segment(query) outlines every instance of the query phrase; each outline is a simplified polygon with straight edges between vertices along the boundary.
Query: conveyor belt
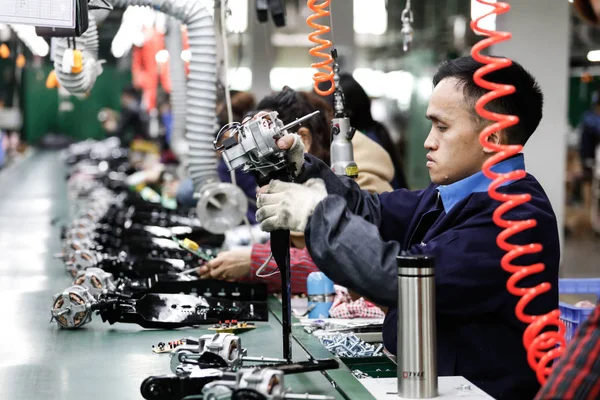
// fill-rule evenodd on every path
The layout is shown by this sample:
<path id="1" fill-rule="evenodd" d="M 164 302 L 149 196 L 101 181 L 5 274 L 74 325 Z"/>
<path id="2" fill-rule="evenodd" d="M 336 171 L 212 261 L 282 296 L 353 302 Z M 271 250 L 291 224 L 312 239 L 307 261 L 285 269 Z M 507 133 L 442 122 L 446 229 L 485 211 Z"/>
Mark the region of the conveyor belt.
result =
<path id="1" fill-rule="evenodd" d="M 107 325 L 97 317 L 83 329 L 74 331 L 62 330 L 49 322 L 52 295 L 69 286 L 70 282 L 60 261 L 52 258 L 53 254 L 59 252 L 59 230 L 66 214 L 66 188 L 64 180 L 65 170 L 57 152 L 37 152 L 19 165 L 9 170 L 0 172 L 0 300 L 2 306 L 2 322 L 0 326 L 0 399 L 21 400 L 82 400 L 121 400 L 141 399 L 140 384 L 147 376 L 170 373 L 168 355 L 158 355 L 151 352 L 151 345 L 161 341 L 166 342 L 188 336 L 200 336 L 208 331 L 189 329 L 173 331 L 156 331 L 144 330 L 136 325 L 123 324 Z M 243 346 L 248 348 L 248 354 L 281 357 L 281 325 L 273 316 L 268 323 L 259 323 L 259 329 L 241 334 Z M 331 394 L 343 398 L 319 371 L 286 377 L 286 384 L 297 393 Z M 333 374 L 344 379 L 361 399 L 370 398 L 346 369 Z M 300 361 L 306 359 L 304 350 L 294 342 L 294 359 Z"/>

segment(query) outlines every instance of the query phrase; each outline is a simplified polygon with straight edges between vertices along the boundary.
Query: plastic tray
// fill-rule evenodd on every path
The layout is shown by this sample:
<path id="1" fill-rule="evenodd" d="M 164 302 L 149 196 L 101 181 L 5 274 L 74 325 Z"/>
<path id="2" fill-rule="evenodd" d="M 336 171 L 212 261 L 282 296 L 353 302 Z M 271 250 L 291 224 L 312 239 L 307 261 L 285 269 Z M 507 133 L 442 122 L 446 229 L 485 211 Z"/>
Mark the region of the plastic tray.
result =
<path id="1" fill-rule="evenodd" d="M 560 318 L 566 325 L 566 340 L 569 341 L 573 336 L 576 330 L 580 324 L 587 319 L 594 309 L 593 307 L 585 308 L 579 307 L 563 302 L 559 302 Z M 559 294 L 594 294 L 600 297 L 600 278 L 589 278 L 587 279 L 559 279 Z"/>

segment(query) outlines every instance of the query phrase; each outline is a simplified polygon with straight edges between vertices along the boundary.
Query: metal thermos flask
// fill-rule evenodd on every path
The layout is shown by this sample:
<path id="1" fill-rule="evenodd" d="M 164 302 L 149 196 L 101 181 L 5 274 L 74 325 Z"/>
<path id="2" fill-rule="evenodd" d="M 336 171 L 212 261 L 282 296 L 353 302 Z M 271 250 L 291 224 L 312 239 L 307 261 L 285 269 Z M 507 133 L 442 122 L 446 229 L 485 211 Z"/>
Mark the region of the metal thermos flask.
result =
<path id="1" fill-rule="evenodd" d="M 398 394 L 399 398 L 423 399 L 438 397 L 436 322 L 435 291 L 435 260 L 434 256 L 418 255 L 401 255 L 397 257 L 398 271 L 398 321 L 397 354 Z"/>

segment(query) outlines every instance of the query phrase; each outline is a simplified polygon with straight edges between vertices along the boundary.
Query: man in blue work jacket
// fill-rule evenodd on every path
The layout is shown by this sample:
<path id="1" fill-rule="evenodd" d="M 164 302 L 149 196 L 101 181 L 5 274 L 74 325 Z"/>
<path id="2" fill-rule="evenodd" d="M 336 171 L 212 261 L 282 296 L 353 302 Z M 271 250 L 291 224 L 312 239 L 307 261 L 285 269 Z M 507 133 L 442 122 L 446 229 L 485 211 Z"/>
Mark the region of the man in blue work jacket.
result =
<path id="1" fill-rule="evenodd" d="M 428 152 L 426 162 L 432 183 L 427 189 L 418 191 L 399 190 L 375 196 L 362 191 L 352 180 L 339 178 L 321 161 L 303 153 L 300 140 L 291 135 L 279 140 L 278 147 L 288 150 L 288 158 L 296 164 L 297 181 L 303 184 L 274 181 L 259 193 L 257 219 L 265 231 L 280 229 L 304 231 L 307 247 L 316 265 L 334 281 L 351 289 L 388 309 L 384 327 L 384 342 L 387 349 L 396 353 L 398 291 L 396 257 L 402 250 L 414 254 L 427 254 L 436 256 L 436 286 L 438 369 L 440 376 L 463 376 L 497 399 L 533 399 L 540 386 L 528 364 L 522 338 L 526 325 L 516 320 L 515 309 L 518 298 L 508 293 L 505 285 L 510 275 L 501 268 L 500 261 L 505 252 L 497 247 L 496 238 L 501 231 L 493 222 L 492 215 L 500 203 L 491 199 L 486 192 L 490 182 L 480 171 L 483 163 L 494 154 L 479 143 L 479 133 L 490 121 L 482 120 L 475 111 L 475 102 L 485 91 L 473 83 L 473 74 L 481 65 L 470 57 L 463 57 L 442 64 L 433 79 L 434 87 L 426 115 L 433 125 L 424 144 Z M 519 257 L 513 262 L 518 265 L 545 264 L 545 270 L 526 279 L 519 286 L 530 287 L 542 282 L 550 282 L 553 289 L 535 299 L 525 310 L 528 314 L 544 314 L 556 308 L 558 301 L 559 240 L 556 217 L 544 191 L 534 176 L 529 175 L 500 187 L 501 192 L 512 194 L 530 193 L 532 200 L 503 215 L 504 219 L 519 220 L 536 219 L 537 226 L 513 236 L 508 242 L 518 244 L 542 243 L 544 252 Z M 519 116 L 519 124 L 491 135 L 490 142 L 506 144 L 524 144 L 537 128 L 542 116 L 543 95 L 534 78 L 514 61 L 511 67 L 486 75 L 487 80 L 515 85 L 516 93 L 491 103 L 487 108 L 495 112 Z M 495 172 L 507 172 L 525 168 L 523 155 L 519 154 L 497 165 Z"/>

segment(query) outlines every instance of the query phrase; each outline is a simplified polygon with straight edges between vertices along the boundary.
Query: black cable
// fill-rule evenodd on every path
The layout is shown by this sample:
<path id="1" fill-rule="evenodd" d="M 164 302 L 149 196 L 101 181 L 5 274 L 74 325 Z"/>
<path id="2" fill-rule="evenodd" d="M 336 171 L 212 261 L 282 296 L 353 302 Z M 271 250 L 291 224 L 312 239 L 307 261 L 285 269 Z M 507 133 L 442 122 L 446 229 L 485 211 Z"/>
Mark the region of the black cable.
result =
<path id="1" fill-rule="evenodd" d="M 243 34 L 244 33 L 240 32 L 238 34 L 238 41 L 237 56 L 236 54 L 237 59 L 237 63 L 236 70 L 240 68 L 244 57 L 244 53 Z"/>
<path id="2" fill-rule="evenodd" d="M 282 329 L 283 351 L 283 358 L 289 363 L 291 363 L 292 355 L 291 330 L 291 291 L 290 268 L 290 230 L 277 230 L 270 233 L 271 252 L 280 272 L 282 285 Z M 291 178 L 290 174 L 285 167 L 273 173 L 266 177 L 257 176 L 257 182 L 259 187 L 268 185 L 271 180 L 276 179 L 285 182 L 290 182 Z"/>
<path id="3" fill-rule="evenodd" d="M 271 246 L 271 251 L 278 267 L 280 271 L 282 286 L 282 321 L 283 357 L 287 362 L 291 362 L 292 356 L 291 329 L 291 291 L 290 268 L 290 230 L 279 230 L 270 233 Z"/>

